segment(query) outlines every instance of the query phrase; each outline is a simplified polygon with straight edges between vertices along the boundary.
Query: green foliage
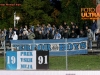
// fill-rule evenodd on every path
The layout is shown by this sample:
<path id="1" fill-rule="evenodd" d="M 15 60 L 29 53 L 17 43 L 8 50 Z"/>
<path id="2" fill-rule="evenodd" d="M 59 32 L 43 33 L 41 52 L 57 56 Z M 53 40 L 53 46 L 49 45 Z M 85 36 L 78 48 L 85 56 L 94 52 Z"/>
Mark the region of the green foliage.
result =
<path id="1" fill-rule="evenodd" d="M 41 0 L 24 0 L 22 7 L 25 12 L 29 14 L 32 18 L 31 17 L 29 22 L 35 24 L 37 23 L 35 22 L 40 23 L 42 23 L 45 22 L 43 23 L 52 22 L 52 18 L 50 17 L 48 13 L 50 12 L 51 9 L 52 11 L 52 5 L 51 7 L 48 1 L 48 0 L 43 1 Z M 27 15 L 27 17 L 28 17 L 28 16 Z"/>
<path id="2" fill-rule="evenodd" d="M 91 8 L 96 7 L 92 4 L 94 3 L 90 0 L 62 0 L 62 12 L 59 17 L 60 21 L 61 22 L 66 21 L 69 25 L 71 21 L 72 21 L 79 24 L 79 21 L 81 25 L 82 20 L 81 19 L 81 15 L 79 14 L 81 14 L 80 10 L 82 9 L 80 8 Z"/>
<path id="3" fill-rule="evenodd" d="M 92 0 L 61 0 L 61 6 L 62 10 L 61 11 L 56 9 L 56 11 L 53 5 L 52 6 L 49 0 L 10 0 L 12 1 L 6 0 L 7 1 L 3 0 L 0 0 L 0 4 L 7 3 L 18 3 L 18 2 L 22 4 L 22 6 L 21 7 L 13 6 L 0 6 L 0 28 L 7 27 L 8 27 L 9 24 L 9 27 L 13 27 L 13 15 L 16 10 L 17 15 L 20 16 L 19 24 L 18 26 L 24 25 L 27 24 L 32 24 L 36 25 L 37 23 L 41 23 L 39 24 L 43 23 L 47 24 L 48 23 L 53 23 L 57 25 L 59 25 L 65 21 L 68 23 L 69 26 L 71 21 L 72 21 L 79 24 L 80 25 L 82 25 L 83 21 L 81 19 L 81 14 L 80 16 L 81 11 L 80 13 L 81 8 L 86 8 L 84 7 L 88 8 L 95 7 L 95 5 L 94 5 Z"/>

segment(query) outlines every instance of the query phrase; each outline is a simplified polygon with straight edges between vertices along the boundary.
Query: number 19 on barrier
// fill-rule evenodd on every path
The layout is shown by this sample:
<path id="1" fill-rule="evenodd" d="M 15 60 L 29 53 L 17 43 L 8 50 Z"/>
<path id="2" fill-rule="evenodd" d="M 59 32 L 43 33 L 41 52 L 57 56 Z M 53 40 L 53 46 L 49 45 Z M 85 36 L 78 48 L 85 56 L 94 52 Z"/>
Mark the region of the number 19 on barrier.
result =
<path id="1" fill-rule="evenodd" d="M 7 56 L 7 64 L 15 64 L 16 60 L 15 56 Z"/>

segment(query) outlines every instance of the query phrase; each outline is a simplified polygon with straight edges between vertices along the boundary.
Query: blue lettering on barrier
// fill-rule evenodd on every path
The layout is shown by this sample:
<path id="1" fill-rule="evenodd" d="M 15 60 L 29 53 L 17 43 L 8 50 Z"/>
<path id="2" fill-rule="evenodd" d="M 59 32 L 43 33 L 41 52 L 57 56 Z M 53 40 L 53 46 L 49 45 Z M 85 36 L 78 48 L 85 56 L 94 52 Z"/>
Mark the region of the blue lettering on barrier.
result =
<path id="1" fill-rule="evenodd" d="M 28 51 L 36 49 L 35 48 L 35 46 L 30 44 L 31 45 L 24 45 L 20 44 L 22 45 L 18 44 L 20 45 L 14 45 L 12 46 L 16 48 L 15 49 L 22 51 L 24 50 L 24 51 L 28 50 Z"/>
<path id="2" fill-rule="evenodd" d="M 73 50 L 73 45 L 70 43 L 68 43 L 67 46 L 67 50 Z"/>
<path id="3" fill-rule="evenodd" d="M 49 50 L 51 50 L 51 45 L 50 44 L 46 44 L 48 45 L 47 48 Z"/>
<path id="4" fill-rule="evenodd" d="M 26 50 L 25 47 L 25 45 L 20 45 L 19 48 L 19 50 Z"/>
<path id="5" fill-rule="evenodd" d="M 33 56 L 32 52 L 22 52 L 21 51 L 20 56 Z"/>
<path id="6" fill-rule="evenodd" d="M 40 44 L 36 45 L 35 46 L 33 45 L 13 45 L 13 47 L 14 47 L 18 50 L 24 51 L 22 50 L 26 51 L 27 50 L 28 51 L 37 49 L 38 50 L 51 50 L 51 44 Z M 68 43 L 67 45 L 65 44 L 59 44 L 59 50 L 67 50 L 65 49 L 69 50 L 73 50 L 73 49 L 77 50 L 82 49 L 86 49 L 86 42 L 82 42 L 80 43 Z M 67 46 L 67 47 L 66 48 L 66 46 Z M 80 48 L 79 49 L 79 47 L 80 47 Z"/>
<path id="7" fill-rule="evenodd" d="M 21 62 L 32 62 L 32 58 L 20 58 L 21 60 Z"/>
<path id="8" fill-rule="evenodd" d="M 42 44 L 42 42 L 41 43 L 35 43 L 35 44 L 34 43 L 29 43 L 24 45 L 24 44 L 19 44 L 19 45 L 16 45 L 16 44 L 15 45 L 11 45 L 16 48 L 15 49 L 23 51 L 24 50 L 24 51 L 30 51 L 30 50 L 49 50 L 50 51 L 50 50 L 56 50 L 56 49 L 60 51 L 63 51 L 67 49 L 67 50 L 80 50 L 80 49 L 85 49 L 88 48 L 86 46 L 88 46 L 86 45 L 88 43 L 85 41 L 85 42 L 80 42 L 80 41 L 83 41 L 79 39 L 79 44 L 78 41 L 77 41 L 78 39 L 76 40 L 77 42 L 75 42 L 75 39 L 74 42 L 72 41 L 72 42 L 69 41 L 69 42 L 66 43 L 66 44 L 63 44 L 63 43 L 61 44 L 60 42 L 53 45 L 52 45 L 53 43 L 49 43 L 48 45 L 46 42 L 45 44 Z M 58 44 L 59 46 L 55 45 Z M 51 47 L 53 47 L 51 48 Z M 57 48 L 57 47 L 59 47 Z M 36 40 L 37 41 L 37 40 Z M 62 40 L 63 41 L 63 40 Z M 84 40 L 83 40 L 84 41 Z M 12 43 L 13 44 L 13 43 Z M 59 43 L 60 43 L 60 44 Z M 59 48 L 59 49 L 58 49 Z"/>
<path id="9" fill-rule="evenodd" d="M 59 44 L 59 50 L 66 50 L 66 44 Z"/>
<path id="10" fill-rule="evenodd" d="M 79 43 L 74 43 L 73 45 L 75 49 L 75 50 L 79 50 Z"/>
<path id="11" fill-rule="evenodd" d="M 80 47 L 82 49 L 86 49 L 86 42 L 81 42 Z"/>
<path id="12" fill-rule="evenodd" d="M 21 64 L 21 69 L 32 69 L 32 65 L 26 64 Z"/>
<path id="13" fill-rule="evenodd" d="M 38 44 L 37 46 L 36 44 L 36 49 L 39 50 L 51 50 L 51 45 L 49 44 Z"/>
<path id="14" fill-rule="evenodd" d="M 26 45 L 25 49 L 29 51 L 29 50 L 33 49 L 30 47 L 33 45 Z"/>

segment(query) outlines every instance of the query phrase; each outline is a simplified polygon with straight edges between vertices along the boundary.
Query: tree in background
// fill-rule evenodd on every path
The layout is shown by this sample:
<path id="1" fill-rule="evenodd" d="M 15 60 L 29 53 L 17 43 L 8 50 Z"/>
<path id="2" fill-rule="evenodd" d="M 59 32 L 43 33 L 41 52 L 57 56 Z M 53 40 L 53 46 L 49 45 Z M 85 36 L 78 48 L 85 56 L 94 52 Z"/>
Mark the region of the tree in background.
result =
<path id="1" fill-rule="evenodd" d="M 27 17 L 27 20 L 30 20 L 28 22 L 31 24 L 44 23 L 49 23 L 53 22 L 53 18 L 51 16 L 51 12 L 53 9 L 53 8 L 50 4 L 49 0 L 24 0 L 23 3 L 22 9 L 29 15 L 25 17 Z"/>
<path id="2" fill-rule="evenodd" d="M 0 9 L 0 28 L 2 28 L 7 27 L 5 28 L 13 27 L 13 15 L 16 10 L 17 16 L 18 14 L 21 18 L 18 26 L 25 25 L 25 24 L 29 25 L 31 24 L 36 25 L 38 23 L 45 23 L 45 24 L 49 23 L 53 23 L 57 25 L 59 25 L 65 21 L 70 25 L 71 20 L 72 21 L 80 25 L 82 25 L 83 21 L 81 20 L 80 9 L 85 7 L 88 8 L 95 7 L 95 0 L 10 0 L 12 1 L 8 0 L 0 0 L 0 4 L 7 3 L 14 3 L 12 4 L 17 3 L 21 3 L 22 5 L 20 7 L 14 6 L 13 7 L 9 6 L 10 7 L 6 6 L 1 6 Z"/>
<path id="3" fill-rule="evenodd" d="M 62 9 L 62 11 L 59 17 L 60 21 L 61 22 L 65 21 L 70 25 L 71 20 L 72 21 L 77 24 L 80 24 L 80 26 L 82 22 L 83 24 L 83 21 L 81 19 L 81 10 L 80 12 L 81 8 L 92 8 L 96 6 L 94 5 L 92 0 L 62 0 L 61 3 L 62 7 L 61 5 Z"/>

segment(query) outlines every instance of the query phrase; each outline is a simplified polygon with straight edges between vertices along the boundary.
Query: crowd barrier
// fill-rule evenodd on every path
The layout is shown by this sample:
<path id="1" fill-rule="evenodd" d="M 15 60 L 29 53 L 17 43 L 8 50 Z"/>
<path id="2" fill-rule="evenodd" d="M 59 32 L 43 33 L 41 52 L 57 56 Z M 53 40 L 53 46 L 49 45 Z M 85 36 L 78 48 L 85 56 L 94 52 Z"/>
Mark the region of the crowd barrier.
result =
<path id="1" fill-rule="evenodd" d="M 68 39 L 52 40 L 11 40 L 11 48 L 10 52 L 8 49 L 6 52 L 6 69 L 9 70 L 30 70 L 45 69 L 49 69 L 49 56 L 66 56 L 66 62 L 67 60 L 67 56 L 70 55 L 82 54 L 86 54 L 88 53 L 87 48 L 87 38 L 77 38 L 73 39 Z"/>
<path id="2" fill-rule="evenodd" d="M 24 51 L 22 50 L 26 51 L 24 50 L 28 51 L 33 50 L 37 50 L 40 51 L 38 50 L 46 51 L 44 50 L 49 50 L 49 55 L 52 56 L 65 56 L 66 55 L 66 51 L 67 51 L 67 55 L 71 55 L 82 54 L 87 54 L 88 53 L 87 50 L 87 38 L 72 38 L 68 39 L 62 39 L 56 40 L 52 39 L 51 41 L 51 39 L 41 40 L 11 40 L 11 48 L 13 52 L 13 50 Z"/>

